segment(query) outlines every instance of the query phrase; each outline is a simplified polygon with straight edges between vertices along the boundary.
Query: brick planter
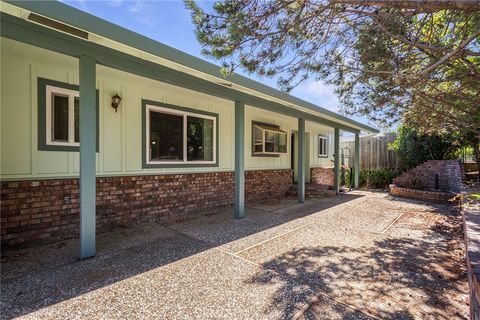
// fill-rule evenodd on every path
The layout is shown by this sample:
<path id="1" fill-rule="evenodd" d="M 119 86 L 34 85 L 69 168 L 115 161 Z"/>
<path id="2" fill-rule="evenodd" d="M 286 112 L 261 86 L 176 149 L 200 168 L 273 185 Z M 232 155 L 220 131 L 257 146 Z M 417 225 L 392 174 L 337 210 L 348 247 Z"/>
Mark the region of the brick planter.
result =
<path id="1" fill-rule="evenodd" d="M 448 192 L 437 191 L 421 190 L 407 188 L 399 187 L 393 184 L 389 185 L 389 191 L 390 195 L 406 198 L 420 200 L 435 202 L 440 203 L 447 203 L 451 199 L 456 196 L 456 194 Z"/>
<path id="2" fill-rule="evenodd" d="M 332 186 L 334 185 L 334 169 L 332 168 L 320 167 L 310 168 L 311 178 L 311 183 L 314 184 L 318 184 Z"/>
<path id="3" fill-rule="evenodd" d="M 142 222 L 172 220 L 202 212 L 214 211 L 232 205 L 234 201 L 234 172 L 215 172 L 184 174 L 110 177 L 97 177 L 97 197 L 96 201 L 97 215 L 97 232 L 103 232 L 118 226 L 126 226 Z M 1 247 L 5 248 L 52 242 L 79 236 L 79 196 L 78 179 L 55 179 L 50 180 L 3 182 L 1 186 Z M 250 201 L 275 196 L 284 195 L 291 186 L 293 171 L 289 169 L 283 170 L 267 170 L 247 171 L 245 175 L 246 199 Z"/>
<path id="4" fill-rule="evenodd" d="M 413 183 L 420 184 L 424 189 L 433 190 L 438 189 L 439 191 L 459 193 L 461 189 L 462 174 L 463 176 L 462 168 L 457 160 L 429 160 L 393 179 L 393 184 L 400 187 L 409 188 L 414 187 Z"/>

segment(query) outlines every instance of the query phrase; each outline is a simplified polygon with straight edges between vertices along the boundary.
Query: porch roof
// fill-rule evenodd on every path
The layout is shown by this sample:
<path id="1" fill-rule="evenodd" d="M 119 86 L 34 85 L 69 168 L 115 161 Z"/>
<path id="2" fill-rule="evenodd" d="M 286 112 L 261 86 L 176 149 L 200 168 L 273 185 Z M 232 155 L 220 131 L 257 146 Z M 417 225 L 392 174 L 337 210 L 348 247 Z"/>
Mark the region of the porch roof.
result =
<path id="1" fill-rule="evenodd" d="M 114 49 L 141 59 L 173 69 L 239 92 L 274 102 L 276 106 L 281 105 L 299 111 L 299 117 L 303 114 L 308 114 L 323 119 L 332 125 L 338 124 L 340 128 L 355 131 L 364 131 L 377 134 L 379 130 L 331 111 L 238 74 L 234 74 L 226 78 L 221 74 L 219 66 L 196 57 L 109 22 L 77 9 L 56 1 L 46 3 L 42 1 L 8 1 L 2 4 L 2 11 L 24 19 L 29 22 L 34 23 L 27 18 L 31 12 L 62 23 L 80 30 L 87 32 L 87 41 Z M 72 32 L 59 30 L 72 36 Z M 73 36 L 82 38 L 77 33 Z"/>

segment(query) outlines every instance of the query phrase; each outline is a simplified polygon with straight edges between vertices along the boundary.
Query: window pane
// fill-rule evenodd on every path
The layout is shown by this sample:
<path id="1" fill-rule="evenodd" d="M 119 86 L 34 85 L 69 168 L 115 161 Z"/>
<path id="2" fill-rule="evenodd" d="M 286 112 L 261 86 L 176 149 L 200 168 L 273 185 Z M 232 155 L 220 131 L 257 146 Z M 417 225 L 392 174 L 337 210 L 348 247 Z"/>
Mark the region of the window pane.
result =
<path id="1" fill-rule="evenodd" d="M 320 156 L 323 156 L 327 155 L 327 139 L 324 137 L 319 137 L 319 151 L 318 151 Z"/>
<path id="2" fill-rule="evenodd" d="M 283 133 L 277 133 L 278 140 L 277 145 L 277 152 L 282 153 L 286 153 L 287 151 L 286 141 L 287 139 L 287 135 Z"/>
<path id="3" fill-rule="evenodd" d="M 263 143 L 263 130 L 258 127 L 254 126 L 254 137 L 255 143 Z"/>
<path id="4" fill-rule="evenodd" d="M 256 153 L 263 152 L 263 143 L 259 144 L 255 144 L 254 147 L 254 152 Z"/>
<path id="5" fill-rule="evenodd" d="M 55 94 L 52 95 L 53 105 L 52 120 L 53 126 L 52 131 L 53 140 L 56 141 L 68 142 L 68 96 L 64 96 Z"/>
<path id="6" fill-rule="evenodd" d="M 276 152 L 275 149 L 275 132 L 265 131 L 265 152 Z"/>
<path id="7" fill-rule="evenodd" d="M 213 120 L 196 117 L 192 116 L 187 116 L 187 161 L 213 161 L 213 149 L 214 129 Z"/>
<path id="8" fill-rule="evenodd" d="M 80 141 L 79 138 L 79 99 L 80 98 L 76 97 L 74 99 L 74 135 L 75 139 L 74 140 L 75 142 L 79 142 Z"/>
<path id="9" fill-rule="evenodd" d="M 156 161 L 183 160 L 183 116 L 174 115 L 150 111 L 150 160 Z"/>
<path id="10" fill-rule="evenodd" d="M 277 135 L 273 132 L 267 131 L 265 131 L 266 134 L 265 138 L 266 142 L 273 142 L 271 143 L 275 142 L 275 135 Z"/>

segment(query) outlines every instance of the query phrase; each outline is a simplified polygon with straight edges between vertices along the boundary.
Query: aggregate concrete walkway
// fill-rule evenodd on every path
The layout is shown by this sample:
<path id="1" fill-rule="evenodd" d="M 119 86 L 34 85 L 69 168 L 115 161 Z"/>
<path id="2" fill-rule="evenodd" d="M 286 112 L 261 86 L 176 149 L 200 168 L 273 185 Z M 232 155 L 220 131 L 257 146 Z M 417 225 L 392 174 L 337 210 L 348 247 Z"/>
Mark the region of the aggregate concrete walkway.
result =
<path id="1" fill-rule="evenodd" d="M 357 191 L 333 198 L 308 200 L 303 206 L 287 199 L 274 203 L 247 207 L 247 219 L 237 220 L 232 219 L 232 209 L 166 225 L 153 223 L 98 235 L 98 257 L 83 261 L 76 261 L 78 239 L 52 245 L 7 253 L 2 259 L 1 318 L 48 319 L 88 318 L 100 319 L 265 319 L 465 319 L 468 311 L 467 285 L 463 259 L 464 251 L 458 212 L 450 207 L 392 198 L 384 193 Z"/>

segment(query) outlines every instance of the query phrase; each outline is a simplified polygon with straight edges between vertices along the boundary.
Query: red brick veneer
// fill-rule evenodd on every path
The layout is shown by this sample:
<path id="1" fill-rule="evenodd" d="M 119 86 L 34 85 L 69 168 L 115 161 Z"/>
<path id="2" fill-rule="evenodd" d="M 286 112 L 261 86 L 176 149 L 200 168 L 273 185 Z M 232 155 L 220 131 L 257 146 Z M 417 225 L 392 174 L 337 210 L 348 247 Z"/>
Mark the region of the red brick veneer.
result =
<path id="1" fill-rule="evenodd" d="M 213 211 L 234 204 L 234 172 L 215 172 L 184 174 L 111 177 L 97 178 L 97 231 L 102 232 L 121 225 L 127 226 L 135 223 L 158 220 L 171 220 L 201 212 Z M 1 182 L 1 244 L 3 248 L 9 247 L 51 242 L 79 236 L 79 198 L 78 179 L 56 179 L 50 180 Z M 292 184 L 292 170 L 284 170 L 246 171 L 246 199 L 250 201 L 277 195 L 285 194 Z"/>
<path id="2" fill-rule="evenodd" d="M 422 190 L 399 187 L 393 184 L 390 184 L 389 189 L 389 193 L 395 196 L 413 199 L 420 200 L 435 202 L 440 203 L 445 203 L 456 196 L 456 194 L 447 192 L 435 191 Z"/>
<path id="3" fill-rule="evenodd" d="M 334 184 L 334 169 L 332 168 L 320 167 L 314 167 L 316 168 L 311 168 L 311 183 L 315 184 L 319 184 L 333 186 Z"/>
<path id="4" fill-rule="evenodd" d="M 274 196 L 284 196 L 293 184 L 293 170 L 289 169 L 282 169 L 280 170 L 262 170 L 246 171 L 245 176 L 245 189 L 246 193 L 245 196 L 247 201 L 251 201 L 268 198 Z"/>

